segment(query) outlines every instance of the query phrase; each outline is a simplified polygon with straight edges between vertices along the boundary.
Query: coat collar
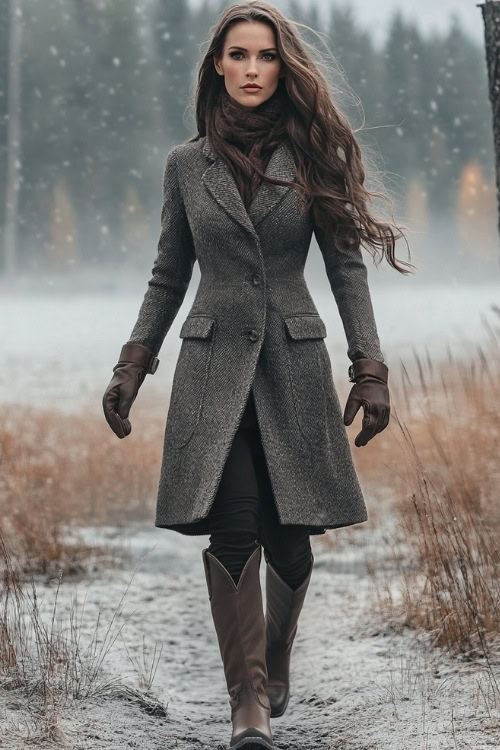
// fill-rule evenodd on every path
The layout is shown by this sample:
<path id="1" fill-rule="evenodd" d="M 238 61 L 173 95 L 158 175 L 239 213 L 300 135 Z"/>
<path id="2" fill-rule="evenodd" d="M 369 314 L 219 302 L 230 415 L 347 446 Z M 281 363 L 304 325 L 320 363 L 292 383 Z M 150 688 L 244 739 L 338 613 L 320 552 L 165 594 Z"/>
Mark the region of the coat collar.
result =
<path id="1" fill-rule="evenodd" d="M 292 186 L 285 186 L 275 185 L 262 181 L 247 211 L 232 175 L 226 163 L 216 155 L 207 136 L 205 136 L 202 150 L 203 154 L 213 163 L 204 171 L 202 178 L 205 185 L 214 198 L 219 204 L 230 216 L 253 234 L 257 234 L 255 229 L 272 210 L 276 208 L 292 188 Z M 281 141 L 271 156 L 264 174 L 288 181 L 294 181 L 296 174 L 292 151 L 286 141 Z"/>

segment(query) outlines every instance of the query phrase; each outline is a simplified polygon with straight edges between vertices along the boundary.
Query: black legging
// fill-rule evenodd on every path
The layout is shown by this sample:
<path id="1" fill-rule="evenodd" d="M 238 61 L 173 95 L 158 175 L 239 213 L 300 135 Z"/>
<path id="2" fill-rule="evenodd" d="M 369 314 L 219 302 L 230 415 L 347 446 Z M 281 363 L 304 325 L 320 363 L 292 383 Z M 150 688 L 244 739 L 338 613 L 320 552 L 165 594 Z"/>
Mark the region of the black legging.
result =
<path id="1" fill-rule="evenodd" d="M 307 526 L 293 525 L 280 525 L 269 476 L 256 415 L 252 389 L 234 439 L 223 472 L 216 497 L 209 513 L 210 545 L 207 549 L 217 557 L 230 573 L 236 583 L 247 559 L 258 545 L 262 544 L 266 561 L 269 560 L 280 576 L 293 588 L 297 588 L 304 579 L 309 570 L 311 555 L 310 535 Z"/>

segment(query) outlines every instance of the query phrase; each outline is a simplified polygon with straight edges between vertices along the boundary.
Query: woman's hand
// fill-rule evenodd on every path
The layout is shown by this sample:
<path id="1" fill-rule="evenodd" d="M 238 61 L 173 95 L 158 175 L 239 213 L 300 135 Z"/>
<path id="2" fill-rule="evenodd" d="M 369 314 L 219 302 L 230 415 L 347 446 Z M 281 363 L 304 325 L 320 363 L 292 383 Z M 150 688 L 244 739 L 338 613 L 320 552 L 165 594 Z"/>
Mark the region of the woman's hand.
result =
<path id="1" fill-rule="evenodd" d="M 355 446 L 360 447 L 366 445 L 375 435 L 385 429 L 389 421 L 390 413 L 390 399 L 388 385 L 388 367 L 380 361 L 363 358 L 355 361 L 349 368 L 350 381 L 354 383 L 347 400 L 344 415 L 344 425 L 350 425 L 360 407 L 363 406 L 364 412 L 361 432 L 355 437 Z"/>
<path id="2" fill-rule="evenodd" d="M 128 418 L 131 407 L 144 380 L 147 373 L 154 373 L 157 368 L 159 361 L 148 348 L 140 344 L 128 343 L 123 346 L 119 360 L 113 369 L 114 374 L 104 394 L 102 402 L 105 417 L 112 430 L 120 439 L 129 435 L 131 431 L 131 424 Z"/>

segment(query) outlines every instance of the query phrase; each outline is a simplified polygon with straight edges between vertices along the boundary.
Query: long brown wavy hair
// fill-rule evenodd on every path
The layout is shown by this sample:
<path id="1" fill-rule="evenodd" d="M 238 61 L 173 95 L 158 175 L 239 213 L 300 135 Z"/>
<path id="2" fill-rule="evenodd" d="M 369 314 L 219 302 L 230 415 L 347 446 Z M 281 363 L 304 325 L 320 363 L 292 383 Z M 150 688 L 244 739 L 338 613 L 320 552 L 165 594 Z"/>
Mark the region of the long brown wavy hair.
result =
<path id="1" fill-rule="evenodd" d="M 219 153 L 231 152 L 231 158 L 241 160 L 241 173 L 248 172 L 248 163 L 261 178 L 278 185 L 286 185 L 290 183 L 267 176 L 243 154 L 228 148 L 214 126 L 216 109 L 219 105 L 224 81 L 214 67 L 214 57 L 221 59 L 227 31 L 235 24 L 243 21 L 267 23 L 273 30 L 284 76 L 279 82 L 286 92 L 283 116 L 287 135 L 294 155 L 297 177 L 294 183 L 303 211 L 310 211 L 314 224 L 333 233 L 335 240 L 357 247 L 361 244 L 380 253 L 380 263 L 385 255 L 389 264 L 403 274 L 411 273 L 399 265 L 395 257 L 395 241 L 405 236 L 401 230 L 407 228 L 374 217 L 367 206 L 373 197 L 392 202 L 385 191 L 371 192 L 364 187 L 366 173 L 361 150 L 347 117 L 334 102 L 327 81 L 314 61 L 315 48 L 299 36 L 298 25 L 272 5 L 261 0 L 234 3 L 224 9 L 212 27 L 207 49 L 198 66 L 194 106 L 198 133 L 187 142 L 193 142 L 206 135 Z M 371 168 L 370 179 L 381 185 L 378 170 Z M 413 264 L 400 261 L 405 266 L 414 268 Z"/>

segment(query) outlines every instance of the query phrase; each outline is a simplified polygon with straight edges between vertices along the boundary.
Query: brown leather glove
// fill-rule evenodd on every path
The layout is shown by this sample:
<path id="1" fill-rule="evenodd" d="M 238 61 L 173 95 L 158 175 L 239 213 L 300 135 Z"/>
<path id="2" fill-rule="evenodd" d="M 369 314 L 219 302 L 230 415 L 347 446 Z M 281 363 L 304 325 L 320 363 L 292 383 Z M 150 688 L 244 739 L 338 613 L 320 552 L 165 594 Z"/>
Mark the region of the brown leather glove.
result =
<path id="1" fill-rule="evenodd" d="M 385 429 L 389 421 L 390 413 L 390 398 L 387 384 L 388 380 L 388 366 L 382 362 L 361 357 L 349 366 L 349 380 L 355 383 L 352 388 L 347 400 L 344 415 L 344 425 L 351 424 L 359 408 L 363 405 L 364 413 L 361 432 L 355 437 L 355 445 L 358 447 L 366 445 L 375 435 Z"/>
<path id="2" fill-rule="evenodd" d="M 159 363 L 158 358 L 146 347 L 140 344 L 128 343 L 122 346 L 120 357 L 118 362 L 113 369 L 114 374 L 104 394 L 102 402 L 105 417 L 112 430 L 119 438 L 123 438 L 131 433 L 131 425 L 128 417 L 130 409 L 135 399 L 146 374 L 155 372 Z"/>

